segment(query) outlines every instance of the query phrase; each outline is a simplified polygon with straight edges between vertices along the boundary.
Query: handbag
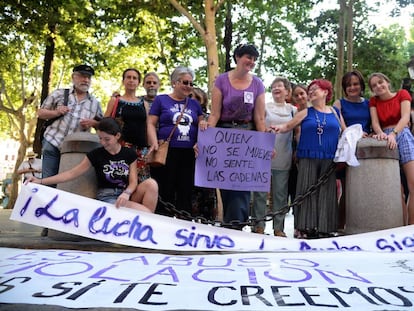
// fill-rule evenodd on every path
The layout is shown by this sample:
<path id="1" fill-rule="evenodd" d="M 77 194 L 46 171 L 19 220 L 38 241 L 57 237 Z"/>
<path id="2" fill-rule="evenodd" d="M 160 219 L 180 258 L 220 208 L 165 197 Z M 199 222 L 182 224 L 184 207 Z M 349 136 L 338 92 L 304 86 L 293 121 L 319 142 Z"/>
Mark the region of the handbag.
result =
<path id="1" fill-rule="evenodd" d="M 169 143 L 173 134 L 179 123 L 188 104 L 188 98 L 187 96 L 185 105 L 181 112 L 180 116 L 178 117 L 174 126 L 166 140 L 159 140 L 158 145 L 158 150 L 154 150 L 149 154 L 147 158 L 147 162 L 150 166 L 157 167 L 164 166 L 166 163 L 167 155 L 168 153 Z"/>
<path id="2" fill-rule="evenodd" d="M 113 108 L 111 114 L 111 118 L 115 119 L 120 126 L 122 129 L 124 125 L 124 123 L 121 115 L 121 112 L 119 112 L 119 116 L 117 116 L 120 97 L 120 95 L 117 95 L 115 98 L 115 100 Z"/>
<path id="3" fill-rule="evenodd" d="M 149 156 L 148 160 L 147 158 L 147 162 L 150 166 L 157 167 L 163 166 L 165 165 L 168 152 L 169 144 L 169 140 L 160 140 L 158 150 L 153 150 Z"/>

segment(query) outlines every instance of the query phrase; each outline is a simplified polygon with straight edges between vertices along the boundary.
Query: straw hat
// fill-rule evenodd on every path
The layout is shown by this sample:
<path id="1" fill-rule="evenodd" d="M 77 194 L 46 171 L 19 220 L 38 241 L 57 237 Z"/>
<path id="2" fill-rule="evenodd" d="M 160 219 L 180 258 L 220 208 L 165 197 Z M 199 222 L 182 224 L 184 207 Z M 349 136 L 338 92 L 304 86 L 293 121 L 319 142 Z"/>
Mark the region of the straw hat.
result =
<path id="1" fill-rule="evenodd" d="M 32 150 L 28 151 L 26 155 L 28 159 L 29 158 L 33 158 L 37 156 L 36 155 L 33 151 L 30 151 Z"/>

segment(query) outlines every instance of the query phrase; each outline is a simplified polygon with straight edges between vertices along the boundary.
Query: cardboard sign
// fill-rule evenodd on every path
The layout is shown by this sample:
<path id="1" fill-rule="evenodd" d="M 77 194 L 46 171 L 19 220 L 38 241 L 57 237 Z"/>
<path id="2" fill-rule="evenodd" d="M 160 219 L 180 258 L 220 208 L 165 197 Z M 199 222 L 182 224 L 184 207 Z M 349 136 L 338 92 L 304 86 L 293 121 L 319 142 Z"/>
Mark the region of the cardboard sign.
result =
<path id="1" fill-rule="evenodd" d="M 275 139 L 275 134 L 254 131 L 222 128 L 209 128 L 204 131 L 199 131 L 198 136 L 198 146 L 199 154 L 196 160 L 195 177 L 195 185 L 203 187 L 245 191 L 261 191 L 266 192 L 270 191 L 271 173 L 271 161 L 274 149 Z"/>
<path id="2" fill-rule="evenodd" d="M 400 253 L 341 252 L 283 253 L 248 253 L 212 255 L 207 254 L 185 255 L 150 253 L 107 253 L 73 250 L 33 250 L 0 248 L 0 303 L 51 305 L 69 308 L 128 308 L 139 310 L 275 310 L 314 311 L 329 310 L 414 310 L 414 260 L 412 255 Z"/>

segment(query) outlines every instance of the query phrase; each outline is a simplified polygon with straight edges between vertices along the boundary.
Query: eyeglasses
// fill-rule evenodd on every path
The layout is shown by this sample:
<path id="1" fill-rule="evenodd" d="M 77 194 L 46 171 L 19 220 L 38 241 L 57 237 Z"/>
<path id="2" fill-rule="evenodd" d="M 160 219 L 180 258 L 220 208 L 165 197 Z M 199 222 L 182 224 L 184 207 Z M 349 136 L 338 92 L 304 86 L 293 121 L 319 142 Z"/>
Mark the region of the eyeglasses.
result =
<path id="1" fill-rule="evenodd" d="M 310 88 L 309 87 L 308 92 L 309 94 L 314 92 L 319 89 L 321 88 L 318 86 L 314 86 Z"/>
<path id="2" fill-rule="evenodd" d="M 156 81 L 145 81 L 145 84 L 151 84 L 155 85 L 159 83 Z"/>
<path id="3" fill-rule="evenodd" d="M 194 85 L 195 84 L 191 81 L 187 80 L 179 80 L 177 81 L 183 84 L 183 85 L 193 87 Z"/>

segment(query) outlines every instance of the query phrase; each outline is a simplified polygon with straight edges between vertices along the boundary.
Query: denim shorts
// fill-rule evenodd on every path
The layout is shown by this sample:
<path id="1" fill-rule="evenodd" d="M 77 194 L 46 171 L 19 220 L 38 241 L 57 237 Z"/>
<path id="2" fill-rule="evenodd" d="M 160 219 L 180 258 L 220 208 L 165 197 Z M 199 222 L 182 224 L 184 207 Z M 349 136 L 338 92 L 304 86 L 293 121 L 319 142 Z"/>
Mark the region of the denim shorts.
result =
<path id="1" fill-rule="evenodd" d="M 398 146 L 400 161 L 401 164 L 404 164 L 410 161 L 414 161 L 414 137 L 409 128 L 405 127 L 401 132 L 397 134 L 396 141 Z M 384 130 L 384 131 L 387 135 L 392 132 L 393 128 L 389 128 Z"/>
<path id="2" fill-rule="evenodd" d="M 119 196 L 124 190 L 125 189 L 119 188 L 101 188 L 97 190 L 97 192 L 96 199 L 107 203 L 114 204 Z"/>

